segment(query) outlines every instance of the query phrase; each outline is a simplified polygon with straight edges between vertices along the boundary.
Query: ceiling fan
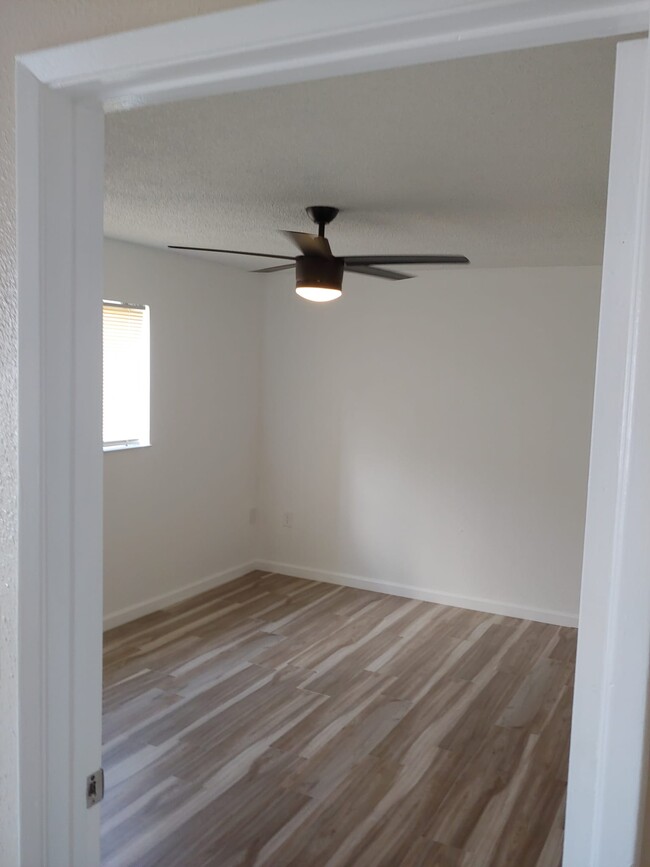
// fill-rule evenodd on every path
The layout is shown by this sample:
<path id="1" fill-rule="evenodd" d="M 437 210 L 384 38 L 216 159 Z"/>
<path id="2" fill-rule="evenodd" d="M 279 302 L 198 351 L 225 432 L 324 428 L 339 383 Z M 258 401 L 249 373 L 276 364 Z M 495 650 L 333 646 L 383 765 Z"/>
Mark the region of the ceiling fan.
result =
<path id="1" fill-rule="evenodd" d="M 347 271 L 390 280 L 409 279 L 412 275 L 377 266 L 404 264 L 469 264 L 467 257 L 460 255 L 400 255 L 334 256 L 325 235 L 325 227 L 340 213 L 338 208 L 327 206 L 314 206 L 306 208 L 307 215 L 318 225 L 318 235 L 292 231 L 281 232 L 300 250 L 300 255 L 294 257 L 253 252 L 173 245 L 168 245 L 170 249 L 228 253 L 286 260 L 290 263 L 255 270 L 260 274 L 296 268 L 296 293 L 310 301 L 323 302 L 333 300 L 341 296 L 343 273 Z"/>

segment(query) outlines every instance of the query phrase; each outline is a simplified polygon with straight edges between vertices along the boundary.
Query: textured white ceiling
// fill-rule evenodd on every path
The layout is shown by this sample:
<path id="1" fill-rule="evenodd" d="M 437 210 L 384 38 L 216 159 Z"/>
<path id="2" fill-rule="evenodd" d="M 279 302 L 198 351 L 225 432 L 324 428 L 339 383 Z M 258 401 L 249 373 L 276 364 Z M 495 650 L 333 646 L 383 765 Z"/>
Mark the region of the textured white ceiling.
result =
<path id="1" fill-rule="evenodd" d="M 271 88 L 137 110 L 107 116 L 105 231 L 110 236 L 162 247 L 168 243 L 223 247 L 293 255 L 293 248 L 275 229 L 312 230 L 302 208 L 311 204 L 333 204 L 343 211 L 328 233 L 336 254 L 461 252 L 481 266 L 599 264 L 603 240 L 615 51 L 614 40 L 598 40 Z M 221 261 L 246 267 L 262 267 L 265 261 L 214 256 Z"/>

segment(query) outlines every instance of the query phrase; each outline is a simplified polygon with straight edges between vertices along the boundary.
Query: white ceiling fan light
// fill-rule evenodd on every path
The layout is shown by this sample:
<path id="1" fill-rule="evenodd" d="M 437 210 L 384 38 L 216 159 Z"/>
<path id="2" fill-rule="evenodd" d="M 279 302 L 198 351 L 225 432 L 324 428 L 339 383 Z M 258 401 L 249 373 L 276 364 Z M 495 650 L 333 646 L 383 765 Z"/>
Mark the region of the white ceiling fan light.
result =
<path id="1" fill-rule="evenodd" d="M 323 303 L 335 300 L 343 295 L 341 289 L 330 288 L 319 286 L 296 286 L 296 294 L 304 299 L 312 302 Z"/>

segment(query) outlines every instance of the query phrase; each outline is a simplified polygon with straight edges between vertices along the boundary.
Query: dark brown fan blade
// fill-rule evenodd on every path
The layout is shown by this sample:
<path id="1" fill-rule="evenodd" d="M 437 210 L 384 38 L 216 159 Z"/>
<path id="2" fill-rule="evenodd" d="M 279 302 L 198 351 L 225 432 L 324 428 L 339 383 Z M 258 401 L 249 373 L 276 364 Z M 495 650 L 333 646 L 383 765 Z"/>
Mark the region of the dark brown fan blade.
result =
<path id="1" fill-rule="evenodd" d="M 365 256 L 344 256 L 346 264 L 375 265 L 408 264 L 469 264 L 469 259 L 461 255 L 369 255 Z"/>
<path id="2" fill-rule="evenodd" d="M 194 247 L 175 245 L 168 245 L 169 249 L 212 252 L 261 257 L 288 260 L 294 261 L 294 257 L 246 251 L 221 249 L 214 248 Z"/>
<path id="3" fill-rule="evenodd" d="M 311 257 L 330 258 L 333 256 L 329 243 L 325 237 L 316 236 L 307 233 L 290 231 L 283 231 L 282 234 L 294 243 L 298 248 L 302 255 Z"/>
<path id="4" fill-rule="evenodd" d="M 414 275 L 405 274 L 399 272 L 371 266 L 358 264 L 348 264 L 347 259 L 345 261 L 345 270 L 351 272 L 377 277 L 389 280 L 398 280 L 409 279 Z"/>
<path id="5" fill-rule="evenodd" d="M 295 267 L 295 261 L 290 264 L 286 264 L 260 269 L 255 269 L 252 273 L 268 273 L 286 270 L 291 269 Z"/>

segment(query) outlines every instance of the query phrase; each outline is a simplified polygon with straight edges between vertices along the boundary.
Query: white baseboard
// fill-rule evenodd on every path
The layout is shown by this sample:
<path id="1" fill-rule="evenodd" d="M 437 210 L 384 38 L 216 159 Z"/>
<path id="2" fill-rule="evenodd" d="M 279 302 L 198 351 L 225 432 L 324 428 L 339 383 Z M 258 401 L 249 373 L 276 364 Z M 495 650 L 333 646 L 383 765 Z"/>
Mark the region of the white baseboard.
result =
<path id="1" fill-rule="evenodd" d="M 265 560 L 256 562 L 252 568 L 268 572 L 276 572 L 288 575 L 366 590 L 384 593 L 456 607 L 562 626 L 578 627 L 578 615 L 571 613 L 510 604 L 488 599 L 458 595 L 407 585 L 366 578 L 343 573 L 337 573 Z"/>
<path id="2" fill-rule="evenodd" d="M 103 619 L 103 627 L 105 631 L 118 626 L 196 595 L 240 577 L 255 569 L 255 562 L 248 562 L 173 590 L 134 604 L 105 615 Z"/>
<path id="3" fill-rule="evenodd" d="M 233 580 L 255 569 L 267 572 L 276 572 L 317 581 L 432 602 L 445 605 L 530 620 L 562 626 L 576 627 L 579 623 L 577 614 L 516 605 L 487 599 L 451 594 L 410 585 L 400 584 L 340 573 L 331 572 L 274 561 L 259 560 L 248 562 L 184 586 L 105 615 L 103 622 L 105 631 L 171 605 Z"/>

